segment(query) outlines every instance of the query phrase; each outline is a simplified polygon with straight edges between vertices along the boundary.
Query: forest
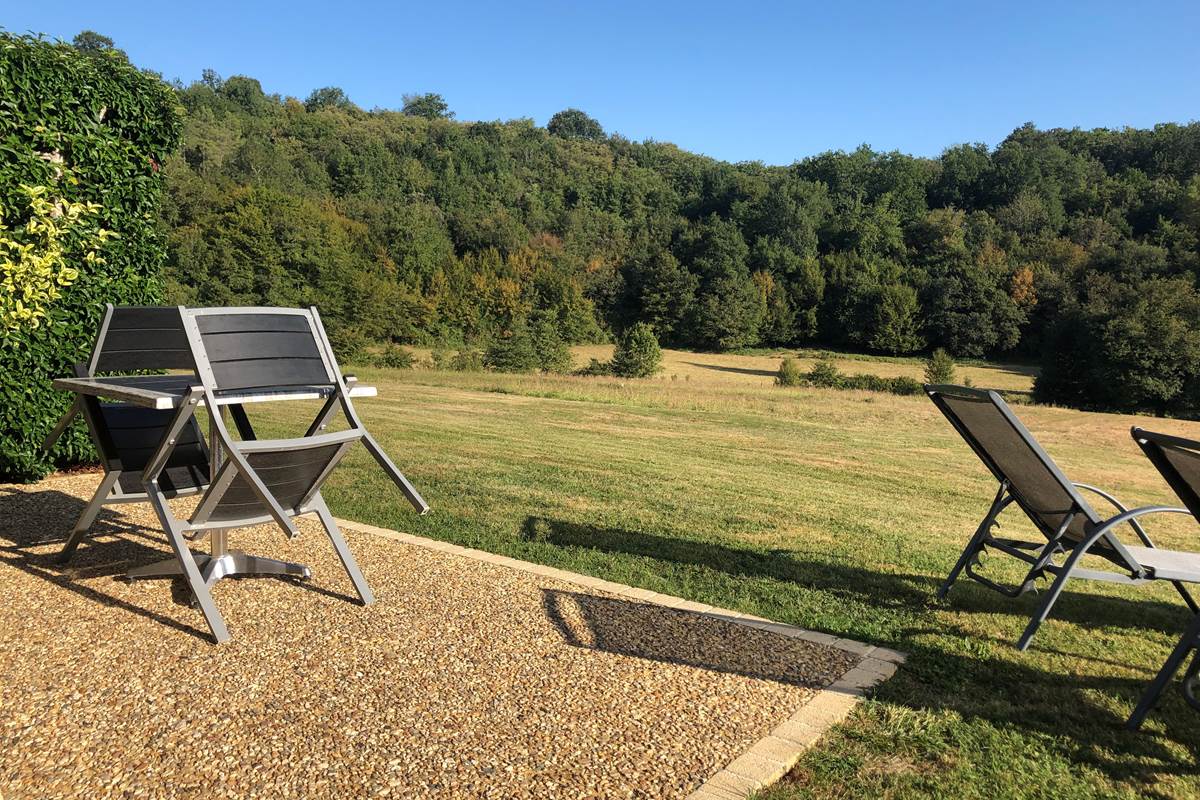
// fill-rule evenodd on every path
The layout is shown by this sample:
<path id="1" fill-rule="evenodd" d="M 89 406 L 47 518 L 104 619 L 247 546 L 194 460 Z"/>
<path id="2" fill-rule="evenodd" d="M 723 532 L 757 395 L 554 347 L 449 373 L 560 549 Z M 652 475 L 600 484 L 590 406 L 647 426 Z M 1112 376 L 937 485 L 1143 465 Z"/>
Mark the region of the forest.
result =
<path id="1" fill-rule="evenodd" d="M 473 346 L 521 325 L 552 326 L 567 343 L 606 341 L 637 322 L 648 322 L 664 345 L 714 350 L 807 345 L 906 355 L 943 347 L 958 357 L 1027 360 L 1042 366 L 1037 392 L 1043 400 L 1084 407 L 1190 414 L 1200 408 L 1200 124 L 1159 124 L 1152 129 L 1040 130 L 1026 123 L 993 149 L 981 143 L 950 146 L 936 159 L 870 149 L 821 153 L 784 167 L 722 162 L 655 141 L 631 142 L 577 109 L 566 109 L 541 128 L 532 119 L 460 123 L 438 94 L 406 96 L 402 110 L 363 110 L 335 86 L 315 90 L 305 100 L 266 93 L 256 79 L 206 72 L 199 82 L 174 87 L 186 116 L 182 144 L 163 166 L 166 184 L 162 215 L 168 246 L 166 297 L 179 303 L 319 305 L 344 352 L 383 342 Z"/>

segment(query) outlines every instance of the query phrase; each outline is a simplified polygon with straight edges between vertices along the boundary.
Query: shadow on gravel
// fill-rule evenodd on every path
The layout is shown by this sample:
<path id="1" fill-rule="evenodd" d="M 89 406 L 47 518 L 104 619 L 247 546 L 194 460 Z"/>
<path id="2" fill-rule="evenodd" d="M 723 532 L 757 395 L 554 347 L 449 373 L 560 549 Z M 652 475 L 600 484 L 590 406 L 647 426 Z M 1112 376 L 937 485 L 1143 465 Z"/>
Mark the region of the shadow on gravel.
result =
<path id="1" fill-rule="evenodd" d="M 874 697 L 886 704 L 954 714 L 988 723 L 969 730 L 983 741 L 966 745 L 987 748 L 988 736 L 1011 745 L 1006 729 L 1036 735 L 1042 745 L 1062 751 L 1073 763 L 1092 767 L 1150 797 L 1171 797 L 1170 788 L 1156 789 L 1164 775 L 1199 775 L 1200 730 L 1196 715 L 1172 689 L 1167 692 L 1140 733 L 1126 732 L 1122 725 L 1159 665 L 1131 671 L 1118 652 L 1094 659 L 1035 643 L 1028 653 L 1017 653 L 1012 644 L 980 633 L 974 614 L 1030 616 L 1038 598 L 1011 601 L 966 581 L 958 583 L 945 604 L 933 598 L 940 579 L 914 574 L 889 573 L 791 551 L 764 551 L 529 516 L 522 531 L 524 538 L 563 547 L 629 555 L 661 562 L 663 572 L 678 575 L 681 564 L 753 580 L 753 593 L 762 598 L 773 590 L 761 581 L 777 581 L 779 595 L 809 601 L 806 611 L 779 621 L 822 630 L 822 618 L 847 622 L 826 632 L 903 650 L 910 658 L 894 677 L 880 686 Z M 1104 635 L 1104 627 L 1162 631 L 1173 645 L 1188 620 L 1183 604 L 1140 599 L 1132 589 L 1127 598 L 1101 597 L 1078 592 L 1065 593 L 1052 616 Z M 595 646 L 641 655 L 648 647 L 602 621 L 606 608 L 598 605 L 593 613 L 581 613 L 595 624 Z M 903 724 L 894 734 L 902 738 L 907 732 Z M 924 746 L 920 738 L 910 744 L 919 750 Z"/>
<path id="2" fill-rule="evenodd" d="M 162 533 L 129 522 L 119 513 L 103 507 L 90 532 L 68 564 L 59 563 L 58 553 L 86 504 L 80 498 L 55 490 L 29 492 L 0 488 L 0 563 L 45 580 L 94 602 L 122 609 L 208 641 L 212 638 L 208 632 L 133 604 L 82 580 L 110 576 L 116 579 L 134 567 L 159 561 L 171 556 Z M 181 581 L 172 581 L 172 599 L 177 605 L 191 606 L 191 596 Z"/>
<path id="3" fill-rule="evenodd" d="M 823 663 L 813 657 L 821 646 L 734 624 L 692 612 L 618 598 L 542 588 L 542 602 L 547 615 L 570 645 L 601 651 L 810 688 L 821 688 L 834 680 L 857 659 L 842 657 L 835 653 Z"/>

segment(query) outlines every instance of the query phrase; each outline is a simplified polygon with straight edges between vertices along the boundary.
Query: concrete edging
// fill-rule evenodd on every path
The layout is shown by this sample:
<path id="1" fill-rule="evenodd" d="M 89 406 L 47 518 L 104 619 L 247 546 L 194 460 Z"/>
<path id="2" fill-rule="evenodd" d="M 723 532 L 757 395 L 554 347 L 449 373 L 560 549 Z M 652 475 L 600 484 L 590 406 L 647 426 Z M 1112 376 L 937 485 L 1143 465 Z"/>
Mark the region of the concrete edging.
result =
<path id="1" fill-rule="evenodd" d="M 687 800 L 741 800 L 781 779 L 828 729 L 845 719 L 867 692 L 893 675 L 907 657 L 902 652 L 809 630 L 732 610 L 719 608 L 684 599 L 492 553 L 337 517 L 337 524 L 344 528 L 474 560 L 507 567 L 605 592 L 625 598 L 696 613 L 735 624 L 751 627 L 844 650 L 858 657 L 858 662 L 769 733 L 712 776 L 689 796 Z"/>

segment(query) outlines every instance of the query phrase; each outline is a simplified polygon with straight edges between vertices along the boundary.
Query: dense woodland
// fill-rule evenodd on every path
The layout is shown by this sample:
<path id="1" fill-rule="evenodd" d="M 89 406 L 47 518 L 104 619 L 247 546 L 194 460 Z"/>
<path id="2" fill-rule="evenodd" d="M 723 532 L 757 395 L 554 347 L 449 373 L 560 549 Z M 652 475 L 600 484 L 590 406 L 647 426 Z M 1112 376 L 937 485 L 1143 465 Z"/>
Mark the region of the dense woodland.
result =
<path id="1" fill-rule="evenodd" d="M 1145 408 L 1181 414 L 1200 406 L 1200 124 L 1162 124 L 1151 130 L 1047 130 L 1021 126 L 994 149 L 981 144 L 953 145 L 935 160 L 869 149 L 819 154 L 786 167 L 718 162 L 668 144 L 607 135 L 599 123 L 576 109 L 559 113 L 544 129 L 532 121 L 458 122 L 439 95 L 406 96 L 404 110 L 361 110 L 338 88 L 317 89 L 305 101 L 265 94 L 257 80 L 208 74 L 177 92 L 186 113 L 184 144 L 165 166 L 168 190 L 163 213 L 169 244 L 167 296 L 178 303 L 318 305 L 331 321 L 340 348 L 351 350 L 372 342 L 472 344 L 530 323 L 554 325 L 570 343 L 603 340 L 641 320 L 651 324 L 664 345 L 712 349 L 813 344 L 899 354 L 944 347 L 958 356 L 1037 360 L 1044 366 L 1038 392 L 1046 399 L 1087 407 Z"/>

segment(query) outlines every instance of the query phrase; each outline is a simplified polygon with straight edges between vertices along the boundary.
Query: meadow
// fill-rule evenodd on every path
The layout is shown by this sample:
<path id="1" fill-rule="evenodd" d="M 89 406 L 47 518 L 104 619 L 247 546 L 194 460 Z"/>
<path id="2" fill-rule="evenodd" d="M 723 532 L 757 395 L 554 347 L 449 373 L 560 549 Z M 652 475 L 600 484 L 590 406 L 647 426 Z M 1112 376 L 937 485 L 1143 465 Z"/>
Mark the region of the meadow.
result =
<path id="1" fill-rule="evenodd" d="M 1012 647 L 1038 599 L 1009 600 L 964 580 L 943 603 L 933 594 L 995 494 L 995 482 L 927 399 L 854 391 L 774 387 L 779 354 L 717 355 L 667 350 L 661 375 L 642 380 L 355 368 L 361 380 L 379 386 L 380 396 L 357 404 L 367 423 L 435 509 L 419 519 L 360 451 L 332 477 L 325 495 L 339 515 L 592 575 L 905 651 L 909 662 L 846 722 L 820 741 L 768 798 L 985 797 L 1196 797 L 1198 720 L 1173 690 L 1138 734 L 1120 726 L 1186 624 L 1187 611 L 1169 586 L 1126 587 L 1080 582 L 1072 584 L 1026 654 Z M 1129 437 L 1130 425 L 1196 436 L 1196 423 L 1021 405 L 1017 412 L 1072 479 L 1106 487 L 1129 505 L 1177 502 Z M 976 385 L 1027 391 L 1033 374 L 1022 367 L 978 365 L 962 370 Z M 920 361 L 842 356 L 843 371 L 921 377 Z M 1151 520 L 1147 527 L 1161 547 L 1200 548 L 1194 522 Z M 1032 533 L 1030 525 L 1013 513 L 1001 518 L 1005 531 Z M 985 565 L 1000 577 L 1015 577 L 999 555 Z M 279 417 L 262 421 L 280 431 L 303 423 Z M 594 348 L 579 348 L 576 360 L 605 356 Z"/>

